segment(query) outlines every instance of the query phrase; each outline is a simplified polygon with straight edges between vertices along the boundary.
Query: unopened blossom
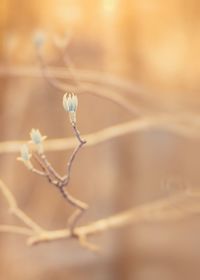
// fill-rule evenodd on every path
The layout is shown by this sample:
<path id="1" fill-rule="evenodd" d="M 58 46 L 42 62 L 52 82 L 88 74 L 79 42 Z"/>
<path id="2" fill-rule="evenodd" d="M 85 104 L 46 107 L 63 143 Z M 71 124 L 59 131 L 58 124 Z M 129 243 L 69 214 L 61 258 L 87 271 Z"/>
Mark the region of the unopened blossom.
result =
<path id="1" fill-rule="evenodd" d="M 37 149 L 39 153 L 43 153 L 43 142 L 46 138 L 46 136 L 42 136 L 39 130 L 37 129 L 32 129 L 30 133 L 31 141 L 33 144 L 37 145 Z"/>
<path id="2" fill-rule="evenodd" d="M 20 154 L 21 156 L 17 158 L 17 159 L 21 161 L 25 164 L 28 169 L 32 169 L 33 166 L 32 165 L 30 160 L 31 156 L 30 152 L 29 154 L 29 149 L 27 145 L 26 146 L 25 144 L 21 146 L 20 150 Z"/>
<path id="3" fill-rule="evenodd" d="M 76 113 L 78 105 L 78 99 L 76 95 L 72 94 L 68 94 L 66 93 L 63 97 L 63 106 L 65 110 L 65 111 L 69 112 L 69 114 L 70 120 L 72 124 L 76 123 Z"/>

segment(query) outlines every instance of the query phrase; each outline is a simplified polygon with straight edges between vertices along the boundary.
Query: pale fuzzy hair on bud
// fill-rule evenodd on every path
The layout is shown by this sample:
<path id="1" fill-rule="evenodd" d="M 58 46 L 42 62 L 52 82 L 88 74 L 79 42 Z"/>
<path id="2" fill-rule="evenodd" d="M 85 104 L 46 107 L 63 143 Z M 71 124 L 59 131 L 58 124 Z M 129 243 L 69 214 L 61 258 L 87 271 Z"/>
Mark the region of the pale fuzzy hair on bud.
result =
<path id="1" fill-rule="evenodd" d="M 46 136 L 42 136 L 39 130 L 37 129 L 32 129 L 30 133 L 31 141 L 31 143 L 35 144 L 36 146 L 37 144 L 37 150 L 40 154 L 43 153 L 43 142 L 46 138 Z"/>
<path id="2" fill-rule="evenodd" d="M 17 158 L 17 160 L 22 161 L 28 169 L 32 169 L 33 167 L 30 161 L 31 156 L 33 156 L 29 153 L 29 149 L 28 146 L 24 144 L 24 145 L 21 146 L 20 150 L 20 154 L 21 156 Z"/>
<path id="3" fill-rule="evenodd" d="M 21 160 L 25 161 L 29 161 L 31 157 L 31 154 L 29 153 L 29 149 L 27 145 L 25 144 L 23 145 L 22 145 L 20 149 L 21 157 L 20 156 Z"/>
<path id="4" fill-rule="evenodd" d="M 42 136 L 39 130 L 37 129 L 32 129 L 30 133 L 30 135 L 32 142 L 33 143 L 37 145 L 42 143 L 42 140 L 43 142 L 46 138 L 46 136 Z"/>
<path id="5" fill-rule="evenodd" d="M 76 113 L 78 105 L 78 99 L 76 95 L 72 94 L 70 94 L 66 93 L 63 97 L 63 106 L 65 110 L 65 111 L 69 112 L 70 119 L 71 123 L 76 123 Z"/>
<path id="6" fill-rule="evenodd" d="M 77 96 L 72 93 L 73 94 L 70 94 L 66 93 L 63 97 L 63 105 L 64 109 L 68 112 L 76 112 L 78 105 L 78 100 Z"/>

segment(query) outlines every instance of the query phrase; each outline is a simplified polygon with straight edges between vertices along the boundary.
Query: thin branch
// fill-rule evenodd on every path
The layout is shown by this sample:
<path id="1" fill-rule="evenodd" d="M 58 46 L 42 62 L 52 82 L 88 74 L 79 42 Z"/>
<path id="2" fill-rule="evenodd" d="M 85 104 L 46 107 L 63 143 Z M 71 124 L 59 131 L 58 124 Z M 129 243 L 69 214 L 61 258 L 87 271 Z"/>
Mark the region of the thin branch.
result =
<path id="1" fill-rule="evenodd" d="M 14 196 L 13 195 L 3 182 L 3 181 L 0 180 L 0 189 L 2 193 L 8 204 L 10 211 L 10 213 L 17 217 L 20 220 L 27 226 L 32 229 L 32 230 L 37 232 L 41 232 L 42 228 L 37 224 L 27 215 L 21 210 L 18 208 L 17 203 Z"/>
<path id="2" fill-rule="evenodd" d="M 43 56 L 41 50 L 42 49 L 36 48 L 36 52 L 38 60 L 39 61 L 42 72 L 43 79 L 44 78 L 47 82 L 48 84 L 57 90 L 61 91 L 62 93 L 64 88 L 65 90 L 66 88 L 66 84 L 63 84 L 65 83 L 58 81 L 55 77 L 51 77 L 51 79 L 48 74 L 48 69 L 46 64 L 43 58 Z"/>
<path id="3" fill-rule="evenodd" d="M 86 210 L 88 209 L 88 205 L 85 203 L 84 203 L 70 195 L 63 186 L 60 189 L 60 191 L 62 195 L 73 207 L 77 208 L 82 211 Z"/>
<path id="4" fill-rule="evenodd" d="M 101 84 L 105 86 L 112 87 L 116 90 L 127 93 L 140 99 L 142 98 L 144 101 L 151 100 L 148 96 L 148 92 L 144 90 L 141 86 L 126 79 L 119 77 L 117 77 L 111 74 L 103 72 L 97 72 L 96 70 L 74 69 L 73 71 L 77 78 L 81 82 L 89 82 L 97 84 Z M 10 66 L 6 65 L 2 65 L 0 68 L 0 76 L 22 77 L 41 78 L 41 69 L 38 69 L 38 67 L 30 66 L 23 66 L 16 65 L 18 66 L 12 65 Z M 64 67 L 59 67 L 48 66 L 46 69 L 46 74 L 51 78 L 68 80 L 72 79 L 70 71 Z"/>
<path id="5" fill-rule="evenodd" d="M 71 171 L 73 163 L 79 151 L 82 147 L 85 143 L 86 145 L 86 141 L 82 139 L 78 130 L 75 124 L 73 125 L 72 126 L 73 130 L 75 135 L 79 142 L 79 144 L 75 149 L 72 154 L 67 164 L 67 174 L 63 179 L 65 187 L 68 183 L 70 179 Z"/>
<path id="6" fill-rule="evenodd" d="M 46 178 L 47 174 L 46 173 L 36 169 L 37 168 L 32 168 L 31 171 L 36 174 L 41 176 L 45 176 Z"/>
<path id="7" fill-rule="evenodd" d="M 86 147 L 94 146 L 101 143 L 132 133 L 142 131 L 149 130 L 153 128 L 159 128 L 184 137 L 191 138 L 200 138 L 200 120 L 199 116 L 195 114 L 188 115 L 188 121 L 186 122 L 187 118 L 181 116 L 156 115 L 133 120 L 123 123 L 111 126 L 95 132 L 89 134 L 83 135 L 83 138 L 87 139 L 88 142 Z M 62 138 L 58 139 L 46 140 L 44 146 L 46 151 L 50 152 L 68 150 L 76 148 L 76 143 L 75 138 L 71 137 L 69 138 Z M 6 141 L 4 142 L 0 142 L 0 154 L 9 153 L 18 153 L 19 150 L 24 141 Z M 183 118 L 184 122 L 181 121 Z M 33 146 L 33 150 L 35 149 Z"/>
<path id="8" fill-rule="evenodd" d="M 69 55 L 68 56 L 68 52 L 69 40 L 68 43 L 63 47 L 62 45 L 62 47 L 57 45 L 57 46 L 54 44 L 56 47 L 60 55 L 61 60 L 63 60 L 68 71 L 71 76 L 71 78 L 80 89 L 81 87 L 81 82 L 77 77 L 76 72 L 76 68 Z"/>
<path id="9" fill-rule="evenodd" d="M 82 247 L 92 252 L 100 254 L 102 251 L 102 249 L 98 246 L 97 245 L 92 243 L 88 241 L 87 237 L 83 235 L 79 236 L 79 242 Z"/>
<path id="10" fill-rule="evenodd" d="M 139 206 L 133 208 L 115 215 L 94 222 L 74 229 L 73 233 L 68 229 L 55 230 L 49 231 L 45 230 L 38 226 L 42 230 L 38 231 L 33 229 L 9 225 L 0 225 L 0 232 L 17 234 L 29 236 L 26 242 L 30 245 L 38 244 L 43 242 L 47 242 L 65 239 L 76 238 L 81 244 L 81 245 L 90 250 L 95 251 L 97 248 L 87 240 L 89 236 L 108 231 L 109 230 L 123 227 L 135 223 L 145 221 L 154 222 L 170 220 L 171 221 L 184 218 L 188 216 L 200 213 L 200 205 L 199 200 L 200 196 L 200 192 L 194 189 L 190 189 L 170 197 Z M 11 208 L 17 205 L 15 198 L 4 183 L 0 180 L 0 186 L 5 199 Z M 24 215 L 28 216 L 24 213 L 21 217 L 24 223 Z"/>
<path id="11" fill-rule="evenodd" d="M 55 184 L 57 183 L 57 177 L 58 175 L 60 179 L 60 177 L 57 173 L 53 168 L 46 158 L 46 157 L 44 154 L 40 154 L 40 155 L 36 152 L 34 152 L 33 155 L 34 158 L 39 165 L 43 171 L 39 171 L 34 168 L 30 169 L 38 175 L 45 176 L 48 180 L 50 183 Z M 45 162 L 44 160 L 45 157 Z M 42 158 L 43 156 L 43 160 Z"/>
<path id="12" fill-rule="evenodd" d="M 53 176 L 58 180 L 62 180 L 62 178 L 53 167 L 49 161 L 48 160 L 45 154 L 43 154 L 45 153 L 41 154 L 39 158 L 43 161 L 43 167 L 47 167 L 46 168 L 52 176 Z"/>
<path id="13" fill-rule="evenodd" d="M 75 123 L 72 123 L 72 127 L 75 135 L 78 141 L 79 141 L 79 145 L 76 147 L 71 156 L 68 162 L 67 167 L 67 174 L 62 180 L 60 186 L 60 191 L 62 195 L 70 204 L 76 208 L 75 213 L 74 215 L 73 213 L 68 224 L 72 233 L 73 233 L 74 229 L 76 225 L 80 219 L 84 212 L 84 211 L 88 209 L 88 205 L 73 197 L 67 192 L 65 188 L 66 188 L 69 183 L 71 175 L 71 171 L 73 163 L 78 153 L 84 144 L 86 144 L 86 141 L 81 138 L 80 132 L 79 132 Z"/>
<path id="14" fill-rule="evenodd" d="M 75 122 L 70 123 L 72 124 L 73 131 L 79 143 L 77 147 L 74 150 L 68 162 L 67 167 L 67 174 L 63 177 L 60 176 L 56 171 L 48 160 L 46 156 L 43 151 L 43 144 L 41 141 L 42 149 L 33 153 L 33 156 L 43 171 L 38 170 L 34 167 L 32 161 L 31 164 L 32 168 L 29 168 L 29 170 L 41 176 L 45 176 L 51 184 L 57 187 L 63 197 L 71 206 L 75 207 L 78 211 L 75 211 L 76 215 L 72 215 L 71 219 L 69 224 L 71 232 L 72 232 L 79 220 L 85 210 L 88 209 L 88 205 L 75 198 L 66 191 L 66 187 L 68 186 L 70 179 L 72 166 L 77 155 L 80 150 L 85 143 L 86 145 L 86 141 L 82 139 L 79 131 L 78 130 Z M 15 208 L 15 216 L 18 211 L 18 209 L 16 210 Z"/>
<path id="15" fill-rule="evenodd" d="M 37 232 L 41 232 L 42 230 L 42 228 L 36 223 L 26 214 L 17 207 L 18 208 L 12 208 L 10 213 L 14 215 L 26 225 L 33 230 Z"/>
<path id="16" fill-rule="evenodd" d="M 3 233 L 9 233 L 22 235 L 31 236 L 33 235 L 33 231 L 28 229 L 25 226 L 24 228 L 19 226 L 7 225 L 0 225 L 0 232 Z"/>
<path id="17" fill-rule="evenodd" d="M 68 227 L 71 228 L 75 228 L 75 227 L 77 223 L 80 218 L 80 217 L 84 212 L 78 208 L 79 209 L 76 209 L 72 215 L 70 217 L 67 222 Z M 82 205 L 82 209 L 86 208 L 85 209 L 85 210 L 87 209 L 87 205 Z"/>
<path id="18" fill-rule="evenodd" d="M 170 221 L 174 221 L 185 218 L 192 215 L 200 213 L 200 204 L 198 199 L 195 204 L 195 199 L 189 200 L 194 197 L 199 198 L 200 196 L 200 192 L 189 190 L 167 198 L 155 201 L 139 206 L 133 208 L 115 215 L 94 222 L 80 227 L 75 228 L 74 232 L 77 237 L 82 237 L 87 238 L 92 235 L 96 235 L 96 234 L 123 227 L 136 223 L 144 221 L 155 222 Z M 29 239 L 29 244 L 37 244 L 41 242 L 47 242 L 51 241 L 71 238 L 72 236 L 68 229 L 63 229 L 65 230 L 49 231 L 44 238 L 44 236 L 36 237 Z"/>
<path id="19" fill-rule="evenodd" d="M 68 83 L 64 83 L 60 81 L 56 78 L 52 76 L 49 76 L 48 71 L 48 66 L 45 61 L 42 54 L 42 50 L 37 48 L 36 47 L 36 51 L 37 57 L 41 67 L 41 72 L 43 76 L 43 77 L 47 82 L 47 83 L 55 89 L 62 92 L 62 93 L 66 91 L 66 87 L 69 91 L 75 92 L 78 94 L 84 93 L 89 94 L 95 95 L 95 96 L 107 99 L 122 107 L 126 110 L 134 114 L 138 115 L 139 113 L 138 108 L 132 104 L 125 98 L 119 94 L 114 91 L 111 90 L 107 90 L 107 88 L 96 85 L 94 85 L 88 82 L 86 83 L 81 83 L 81 87 L 79 84 L 78 80 L 75 76 L 75 72 L 71 70 L 70 73 L 72 79 L 76 81 L 76 86 L 71 85 Z"/>
<path id="20" fill-rule="evenodd" d="M 3 181 L 0 180 L 0 189 L 5 199 L 8 204 L 9 209 L 16 209 L 18 207 L 17 204 L 16 200 L 14 196 L 11 192 L 3 182 Z"/>

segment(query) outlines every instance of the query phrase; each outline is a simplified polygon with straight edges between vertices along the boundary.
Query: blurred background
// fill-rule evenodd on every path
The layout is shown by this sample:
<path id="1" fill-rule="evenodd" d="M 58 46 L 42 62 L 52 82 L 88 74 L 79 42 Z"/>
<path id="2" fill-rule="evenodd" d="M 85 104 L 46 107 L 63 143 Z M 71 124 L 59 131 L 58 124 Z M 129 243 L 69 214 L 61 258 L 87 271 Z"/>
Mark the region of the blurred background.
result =
<path id="1" fill-rule="evenodd" d="M 50 0 L 1 0 L 0 11 L 0 141 L 28 140 L 31 128 L 37 128 L 50 139 L 71 137 L 72 133 L 68 119 L 62 107 L 62 95 L 72 86 L 80 87 L 74 84 L 74 77 L 80 82 L 77 72 L 94 74 L 104 82 L 105 73 L 116 77 L 115 82 L 123 81 L 129 88 L 115 90 L 135 108 L 137 115 L 108 100 L 110 91 L 106 92 L 108 99 L 102 98 L 93 94 L 81 94 L 79 98 L 78 125 L 82 134 L 91 133 L 110 126 L 148 115 L 165 113 L 175 116 L 179 114 L 198 114 L 200 103 L 200 61 L 199 57 L 200 41 L 200 2 L 195 0 Z M 76 241 L 59 241 L 30 248 L 26 246 L 24 238 L 14 235 L 0 234 L 0 278 L 7 280 L 85 279 L 102 280 L 118 279 L 149 280 L 200 279 L 200 234 L 199 217 L 196 215 L 179 221 L 155 222 L 142 222 L 132 226 L 112 231 L 93 237 L 92 241 L 102 247 L 105 252 L 101 257 L 81 248 Z M 161 127 L 137 132 L 82 149 L 73 168 L 70 190 L 72 194 L 89 204 L 90 208 L 82 219 L 81 224 L 100 219 L 137 205 L 148 203 L 168 196 L 175 191 L 189 187 L 198 188 L 200 179 L 199 172 L 200 156 L 199 139 L 183 137 L 168 131 Z M 73 210 L 67 206 L 55 189 L 43 179 L 31 173 L 20 163 L 16 161 L 17 153 L 0 153 L 0 176 L 13 192 L 21 208 L 46 229 L 56 229 L 65 227 L 68 218 Z M 42 75 L 43 62 L 47 68 L 64 70 L 71 76 L 71 80 L 62 79 L 66 86 L 65 90 L 59 90 L 49 84 Z M 60 173 L 64 175 L 67 159 L 72 151 L 47 152 L 48 158 Z M 15 218 L 8 216 L 5 201 L 1 198 L 0 215 L 2 223 L 16 223 Z M 42 66 L 35 45 L 42 45 Z M 100 92 L 108 88 L 105 80 L 105 87 L 100 88 Z"/>

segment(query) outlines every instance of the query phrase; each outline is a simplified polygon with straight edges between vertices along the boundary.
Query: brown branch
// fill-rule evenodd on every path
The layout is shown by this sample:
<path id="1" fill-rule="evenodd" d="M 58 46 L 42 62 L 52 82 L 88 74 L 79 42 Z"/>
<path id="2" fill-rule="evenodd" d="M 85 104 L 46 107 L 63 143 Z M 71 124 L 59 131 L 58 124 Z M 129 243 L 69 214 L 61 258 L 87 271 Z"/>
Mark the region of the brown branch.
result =
<path id="1" fill-rule="evenodd" d="M 75 123 L 72 123 L 72 127 L 75 135 L 79 142 L 79 144 L 75 149 L 72 154 L 68 162 L 67 167 L 67 175 L 63 177 L 63 178 L 59 186 L 60 191 L 62 195 L 70 204 L 76 208 L 75 212 L 76 213 L 71 216 L 70 221 L 68 224 L 72 233 L 73 233 L 74 229 L 76 225 L 80 219 L 84 212 L 84 211 L 88 209 L 88 205 L 76 199 L 69 194 L 66 190 L 67 185 L 69 184 L 71 173 L 72 166 L 75 159 L 78 153 L 84 144 L 86 144 L 86 141 L 81 138 L 80 132 L 79 132 Z"/>
<path id="2" fill-rule="evenodd" d="M 74 229 L 73 233 L 68 229 L 55 230 L 49 231 L 43 229 L 39 226 L 21 210 L 18 207 L 15 199 L 12 193 L 8 189 L 6 185 L 0 180 L 0 188 L 4 197 L 8 203 L 10 209 L 17 209 L 24 214 L 20 216 L 21 221 L 27 225 L 27 228 L 10 225 L 0 225 L 0 232 L 18 234 L 28 236 L 27 243 L 30 245 L 59 240 L 64 239 L 76 238 L 79 241 L 81 245 L 90 250 L 95 251 L 99 249 L 95 246 L 87 241 L 89 236 L 105 232 L 109 230 L 123 227 L 132 224 L 144 221 L 148 221 L 150 222 L 157 221 L 175 220 L 185 218 L 188 216 L 200 213 L 200 202 L 199 204 L 200 195 L 200 191 L 190 189 L 170 197 L 139 206 L 133 208 L 115 215 L 94 222 Z M 29 229 L 29 224 L 25 223 L 27 219 L 41 230 L 36 230 L 31 226 Z M 23 220 L 25 216 L 26 220 Z"/>
<path id="3" fill-rule="evenodd" d="M 75 235 L 81 237 L 88 238 L 89 236 L 108 231 L 108 230 L 115 229 L 127 226 L 136 223 L 144 221 L 154 222 L 171 221 L 182 219 L 192 215 L 200 213 L 200 202 L 199 204 L 200 193 L 199 191 L 189 190 L 170 197 L 149 203 L 139 206 L 133 208 L 123 212 L 94 222 L 80 227 L 76 227 L 74 231 Z M 70 232 L 67 228 L 63 230 L 49 231 L 47 235 L 29 239 L 30 244 L 37 244 L 41 242 L 47 242 L 51 241 L 64 239 L 68 239 L 72 237 Z M 197 201 L 194 200 L 194 197 L 199 199 Z"/>
<path id="4" fill-rule="evenodd" d="M 80 150 L 85 143 L 86 145 L 86 141 L 82 139 L 80 134 L 77 128 L 76 123 L 73 122 L 72 125 L 73 131 L 79 143 L 77 147 L 74 150 L 68 162 L 67 167 L 67 174 L 63 177 L 60 176 L 56 171 L 48 160 L 44 152 L 38 151 L 38 150 L 33 154 L 34 158 L 37 162 L 43 171 L 41 171 L 33 167 L 30 170 L 38 175 L 43 176 L 45 176 L 51 184 L 57 187 L 63 197 L 69 204 L 77 209 L 77 211 L 75 211 L 75 215 L 74 215 L 70 218 L 70 222 L 69 224 L 71 232 L 72 232 L 79 220 L 85 210 L 88 209 L 88 205 L 75 198 L 66 191 L 66 187 L 68 186 L 70 179 L 72 166 L 77 155 Z"/>
<path id="5" fill-rule="evenodd" d="M 38 175 L 45 176 L 49 182 L 55 185 L 57 184 L 58 180 L 60 180 L 61 177 L 60 176 L 54 169 L 48 161 L 45 155 L 44 154 L 39 154 L 36 152 L 34 152 L 33 155 L 34 158 L 39 165 L 43 171 L 40 171 L 34 168 L 31 169 L 31 171 L 32 171 Z"/>
<path id="6" fill-rule="evenodd" d="M 53 167 L 49 161 L 48 160 L 45 154 L 43 153 L 40 155 L 38 155 L 39 161 L 42 160 L 42 165 L 49 173 L 51 175 L 54 177 L 56 178 L 54 179 L 61 180 L 62 180 L 62 178 Z"/>
<path id="7" fill-rule="evenodd" d="M 67 164 L 67 174 L 63 179 L 65 187 L 68 183 L 70 179 L 71 171 L 72 166 L 75 159 L 79 151 L 82 147 L 85 143 L 86 145 L 86 141 L 82 139 L 78 130 L 75 124 L 73 125 L 72 126 L 73 130 L 75 135 L 79 142 L 79 144 L 74 150 Z"/>

